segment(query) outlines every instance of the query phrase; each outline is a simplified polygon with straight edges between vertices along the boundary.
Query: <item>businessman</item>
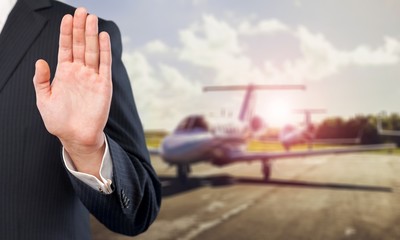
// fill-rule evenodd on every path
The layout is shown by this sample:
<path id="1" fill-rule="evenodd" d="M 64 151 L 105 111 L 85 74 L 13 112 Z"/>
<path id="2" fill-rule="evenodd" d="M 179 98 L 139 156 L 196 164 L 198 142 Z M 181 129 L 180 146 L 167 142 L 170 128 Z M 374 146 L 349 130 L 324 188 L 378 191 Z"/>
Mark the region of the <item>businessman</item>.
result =
<path id="1" fill-rule="evenodd" d="M 0 198 L 0 239 L 90 239 L 89 212 L 111 230 L 128 235 L 136 235 L 146 230 L 156 217 L 160 204 L 160 184 L 150 163 L 142 128 L 135 105 L 127 73 L 121 61 L 121 40 L 119 31 L 114 23 L 99 19 L 94 15 L 87 14 L 84 8 L 77 9 L 60 2 L 49 0 L 0 0 L 0 182 L 2 186 Z"/>

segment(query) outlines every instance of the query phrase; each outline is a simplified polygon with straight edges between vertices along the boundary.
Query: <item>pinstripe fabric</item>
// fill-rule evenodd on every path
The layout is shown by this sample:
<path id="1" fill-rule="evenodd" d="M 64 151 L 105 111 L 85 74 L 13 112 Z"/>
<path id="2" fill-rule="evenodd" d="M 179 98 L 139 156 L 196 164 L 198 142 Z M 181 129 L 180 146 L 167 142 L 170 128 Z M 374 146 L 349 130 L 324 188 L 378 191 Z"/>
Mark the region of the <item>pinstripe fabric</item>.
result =
<path id="1" fill-rule="evenodd" d="M 98 27 L 111 35 L 113 52 L 113 96 L 109 119 L 105 130 L 113 162 L 113 166 L 115 191 L 110 195 L 103 195 L 89 187 L 68 173 L 64 167 L 61 158 L 61 147 L 58 139 L 47 132 L 35 104 L 35 94 L 32 82 L 35 60 L 42 58 L 49 62 L 52 74 L 54 74 L 57 58 L 59 25 L 63 14 L 73 13 L 74 9 L 62 3 L 46 0 L 19 0 L 10 15 L 0 37 L 0 127 L 0 182 L 2 186 L 0 201 L 0 239 L 90 239 L 88 210 L 111 230 L 125 234 L 134 235 L 146 230 L 158 213 L 160 202 L 160 184 L 150 163 L 144 140 L 142 127 L 135 106 L 129 81 L 121 59 L 121 42 L 119 30 L 114 23 L 101 20 Z"/>

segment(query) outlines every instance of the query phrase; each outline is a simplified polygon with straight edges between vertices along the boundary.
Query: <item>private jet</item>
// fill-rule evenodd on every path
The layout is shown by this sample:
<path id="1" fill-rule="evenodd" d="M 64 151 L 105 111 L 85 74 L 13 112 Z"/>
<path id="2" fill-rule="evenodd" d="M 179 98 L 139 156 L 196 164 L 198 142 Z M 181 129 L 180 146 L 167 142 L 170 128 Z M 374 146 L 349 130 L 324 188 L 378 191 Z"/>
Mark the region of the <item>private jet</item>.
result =
<path id="1" fill-rule="evenodd" d="M 266 181 L 270 178 L 272 162 L 279 159 L 302 157 L 330 154 L 348 153 L 373 150 L 390 149 L 394 148 L 395 144 L 387 144 L 363 146 L 356 146 L 344 148 L 313 150 L 306 150 L 286 152 L 251 152 L 246 150 L 247 142 L 250 139 L 265 127 L 262 118 L 253 115 L 255 103 L 255 94 L 256 90 L 305 90 L 305 86 L 301 85 L 249 85 L 245 86 L 210 86 L 203 89 L 205 92 L 214 91 L 246 91 L 238 118 L 233 121 L 215 123 L 211 122 L 203 115 L 191 115 L 183 119 L 172 133 L 164 138 L 159 149 L 149 149 L 150 154 L 158 154 L 169 165 L 176 166 L 178 179 L 183 183 L 186 181 L 191 170 L 191 165 L 202 162 L 208 162 L 217 166 L 223 166 L 235 163 L 244 162 L 261 161 L 262 165 L 262 173 Z"/>
<path id="2" fill-rule="evenodd" d="M 307 144 L 309 150 L 313 149 L 313 144 L 330 144 L 334 145 L 343 144 L 360 144 L 362 131 L 358 134 L 357 138 L 315 138 L 317 127 L 313 123 L 311 119 L 312 114 L 321 114 L 327 111 L 324 109 L 296 109 L 293 113 L 304 114 L 304 122 L 303 126 L 297 127 L 291 125 L 287 125 L 280 131 L 279 135 L 278 140 L 282 145 L 286 151 L 290 151 L 291 147 L 297 144 Z"/>

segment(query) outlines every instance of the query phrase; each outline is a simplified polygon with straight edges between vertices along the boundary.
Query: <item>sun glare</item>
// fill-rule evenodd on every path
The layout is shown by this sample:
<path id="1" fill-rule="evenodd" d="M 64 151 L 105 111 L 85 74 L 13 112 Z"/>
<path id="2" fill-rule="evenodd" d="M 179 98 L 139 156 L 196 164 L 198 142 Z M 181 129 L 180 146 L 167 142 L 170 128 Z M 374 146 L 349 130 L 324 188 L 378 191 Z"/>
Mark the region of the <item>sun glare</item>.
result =
<path id="1" fill-rule="evenodd" d="M 271 126 L 277 127 L 281 127 L 291 122 L 290 120 L 291 114 L 291 108 L 290 104 L 286 101 L 278 99 L 272 101 L 268 104 L 266 109 L 262 112 L 264 112 L 264 118 L 267 124 Z"/>

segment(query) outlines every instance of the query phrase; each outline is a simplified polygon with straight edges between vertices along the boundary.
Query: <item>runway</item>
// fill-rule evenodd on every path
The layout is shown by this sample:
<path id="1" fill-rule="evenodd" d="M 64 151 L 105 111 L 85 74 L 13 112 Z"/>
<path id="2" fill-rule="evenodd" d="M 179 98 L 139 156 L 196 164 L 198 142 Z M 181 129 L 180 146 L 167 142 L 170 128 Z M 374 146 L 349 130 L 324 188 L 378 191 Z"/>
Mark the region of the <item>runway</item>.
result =
<path id="1" fill-rule="evenodd" d="M 375 239 L 396 240 L 400 238 L 400 156 L 361 153 L 357 154 L 335 155 L 281 160 L 274 162 L 271 180 L 267 183 L 262 180 L 261 167 L 259 163 L 243 164 L 236 164 L 221 168 L 205 164 L 201 164 L 193 167 L 191 177 L 185 186 L 175 180 L 175 169 L 167 166 L 156 155 L 151 158 L 163 185 L 163 202 L 159 217 L 147 232 L 135 238 L 142 240 L 180 240 L 249 239 L 253 240 L 284 239 L 308 240 L 313 239 L 360 239 L 364 240 Z M 122 240 L 131 238 L 112 233 L 92 218 L 93 240 L 113 239 Z"/>

